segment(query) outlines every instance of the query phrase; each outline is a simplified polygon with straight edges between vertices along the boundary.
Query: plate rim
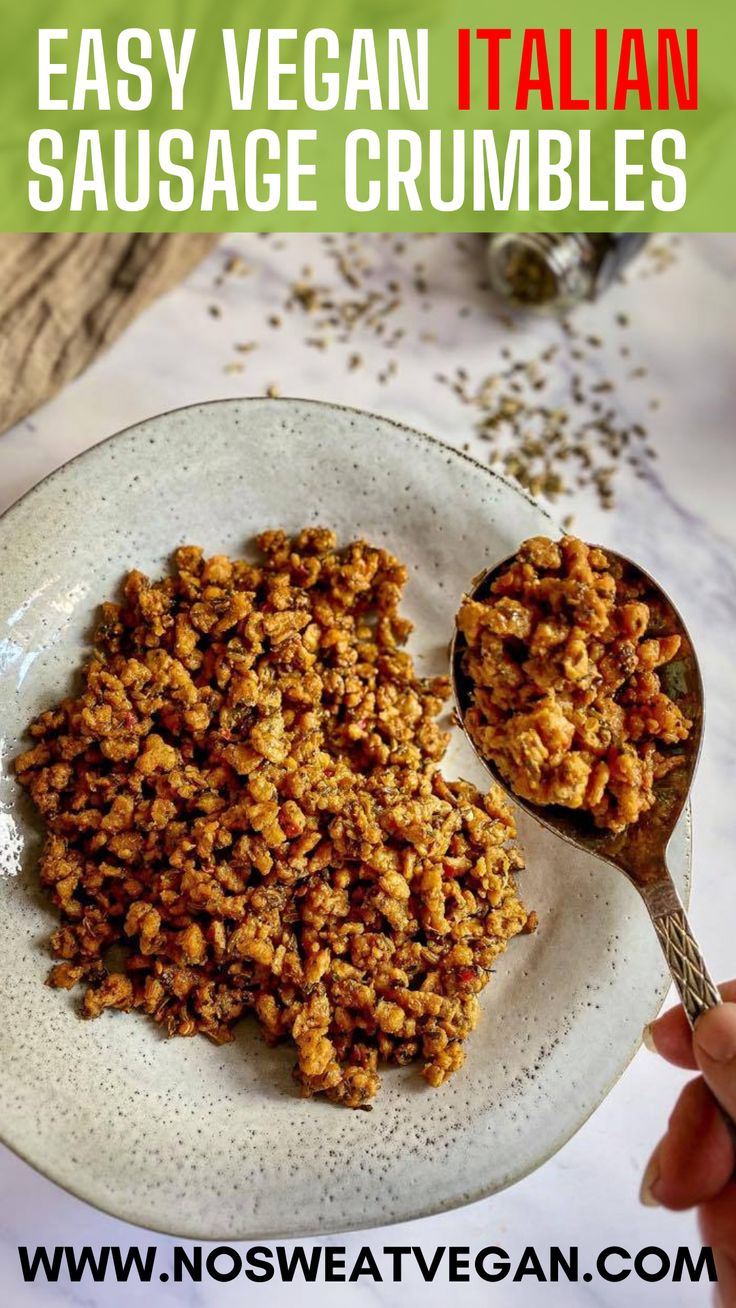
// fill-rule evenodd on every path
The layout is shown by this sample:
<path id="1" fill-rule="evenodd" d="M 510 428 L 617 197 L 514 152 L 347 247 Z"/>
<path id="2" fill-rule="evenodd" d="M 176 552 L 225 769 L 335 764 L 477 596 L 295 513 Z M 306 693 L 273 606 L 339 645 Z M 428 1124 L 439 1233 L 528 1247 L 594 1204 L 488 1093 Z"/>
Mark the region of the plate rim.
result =
<path id="1" fill-rule="evenodd" d="M 113 432 L 74 454 L 42 477 L 24 491 L 0 513 L 0 525 L 27 500 L 77 463 L 89 459 L 109 444 L 151 423 L 191 411 L 232 405 L 251 404 L 267 407 L 308 406 L 357 415 L 392 427 L 457 456 L 482 472 L 492 480 L 500 482 L 542 513 L 555 527 L 559 526 L 552 514 L 525 488 L 491 466 L 484 464 L 466 451 L 458 448 L 436 436 L 395 418 L 353 405 L 293 395 L 283 396 L 264 396 L 251 394 L 243 396 L 224 396 L 167 409 L 150 415 Z"/>
<path id="2" fill-rule="evenodd" d="M 197 1241 L 222 1243 L 259 1240 L 300 1239 L 319 1239 L 337 1234 L 380 1229 L 436 1216 L 489 1199 L 524 1180 L 549 1162 L 586 1124 L 624 1076 L 642 1045 L 642 1038 L 637 1037 L 619 1069 L 607 1083 L 586 1112 L 570 1130 L 565 1130 L 533 1163 L 511 1172 L 501 1185 L 481 1186 L 461 1196 L 419 1206 L 403 1216 L 345 1226 L 329 1221 L 316 1228 L 292 1223 L 288 1230 L 273 1228 L 255 1235 L 251 1232 L 215 1234 L 192 1226 L 166 1226 L 138 1220 L 60 1180 L 40 1162 L 29 1157 L 25 1150 L 9 1140 L 4 1123 L 0 1117 L 0 1142 L 38 1174 L 75 1199 L 112 1218 L 160 1235 Z M 23 492 L 0 513 L 0 531 L 5 529 L 16 510 L 78 462 L 91 461 L 104 447 L 145 426 L 187 412 L 243 405 L 270 408 L 308 407 L 355 415 L 394 429 L 449 454 L 472 466 L 491 482 L 499 482 L 541 513 L 554 528 L 560 530 L 555 517 L 526 489 L 499 471 L 437 436 L 389 416 L 343 403 L 292 395 L 273 397 L 250 394 L 245 396 L 224 396 L 175 407 L 150 415 L 113 432 L 67 459 Z M 687 861 L 685 882 L 680 893 L 686 909 L 690 902 L 693 880 L 692 800 L 689 796 L 683 812 Z M 662 981 L 653 993 L 652 1022 L 662 1008 L 672 987 L 667 973 L 663 972 Z"/>

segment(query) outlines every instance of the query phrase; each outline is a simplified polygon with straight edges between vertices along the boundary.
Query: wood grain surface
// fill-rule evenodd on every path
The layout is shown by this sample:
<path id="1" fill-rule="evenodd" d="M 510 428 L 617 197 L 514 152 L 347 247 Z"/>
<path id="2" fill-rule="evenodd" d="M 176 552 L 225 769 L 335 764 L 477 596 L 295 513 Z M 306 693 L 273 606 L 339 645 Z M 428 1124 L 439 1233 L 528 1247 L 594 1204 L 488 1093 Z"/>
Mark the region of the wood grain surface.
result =
<path id="1" fill-rule="evenodd" d="M 63 233 L 55 234 L 0 234 L 0 432 L 26 416 L 82 371 L 150 302 L 182 280 L 213 246 L 218 236 L 206 234 L 87 234 Z"/>

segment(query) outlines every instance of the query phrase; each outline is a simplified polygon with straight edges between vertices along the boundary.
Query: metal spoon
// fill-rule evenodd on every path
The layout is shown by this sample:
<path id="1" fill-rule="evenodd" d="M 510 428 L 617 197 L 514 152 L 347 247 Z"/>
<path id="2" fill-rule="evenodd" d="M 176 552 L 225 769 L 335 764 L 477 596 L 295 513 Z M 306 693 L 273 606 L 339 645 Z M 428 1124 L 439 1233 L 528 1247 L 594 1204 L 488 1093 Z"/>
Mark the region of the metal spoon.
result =
<path id="1" fill-rule="evenodd" d="M 676 658 L 658 669 L 664 691 L 677 702 L 693 725 L 684 747 L 684 763 L 665 776 L 655 787 L 656 804 L 620 834 L 597 829 L 585 812 L 557 806 L 538 806 L 514 794 L 492 760 L 481 755 L 465 727 L 465 716 L 472 703 L 472 683 L 463 669 L 464 637 L 457 629 L 450 648 L 451 676 L 460 725 L 484 766 L 512 799 L 542 825 L 575 847 L 585 850 L 620 869 L 643 898 L 691 1027 L 706 1010 L 723 1002 L 709 974 L 667 866 L 666 851 L 673 831 L 687 799 L 700 751 L 703 719 L 703 686 L 695 652 L 681 616 L 667 595 L 647 573 L 623 556 L 605 548 L 609 562 L 643 585 L 642 601 L 652 603 L 662 632 L 679 634 L 682 642 Z M 516 557 L 512 555 L 474 579 L 469 597 L 478 601 L 487 597 L 494 581 Z"/>

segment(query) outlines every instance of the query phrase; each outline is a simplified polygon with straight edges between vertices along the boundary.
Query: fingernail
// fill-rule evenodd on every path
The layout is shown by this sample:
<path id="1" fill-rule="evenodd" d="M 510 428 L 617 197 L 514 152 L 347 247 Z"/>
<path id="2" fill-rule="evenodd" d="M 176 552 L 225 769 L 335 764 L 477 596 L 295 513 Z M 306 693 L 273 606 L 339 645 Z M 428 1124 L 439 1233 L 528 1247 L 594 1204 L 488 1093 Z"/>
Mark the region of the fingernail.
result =
<path id="1" fill-rule="evenodd" d="M 736 1004 L 729 1003 L 719 1005 L 707 1011 L 698 1021 L 695 1027 L 694 1038 L 698 1047 L 711 1061 L 727 1063 L 736 1058 Z"/>
<path id="2" fill-rule="evenodd" d="M 645 1206 L 652 1207 L 656 1207 L 660 1206 L 659 1201 L 654 1194 L 653 1190 L 660 1178 L 660 1172 L 656 1151 L 646 1168 L 641 1185 L 639 1198 L 641 1203 Z"/>
<path id="3" fill-rule="evenodd" d="M 655 1053 L 658 1052 L 653 1035 L 653 1028 L 654 1024 L 650 1023 L 645 1026 L 642 1033 L 642 1042 L 645 1048 L 651 1052 Z"/>
<path id="4" fill-rule="evenodd" d="M 723 1308 L 736 1308 L 736 1263 L 729 1251 L 715 1248 L 713 1249 L 718 1279 L 717 1303 Z"/>

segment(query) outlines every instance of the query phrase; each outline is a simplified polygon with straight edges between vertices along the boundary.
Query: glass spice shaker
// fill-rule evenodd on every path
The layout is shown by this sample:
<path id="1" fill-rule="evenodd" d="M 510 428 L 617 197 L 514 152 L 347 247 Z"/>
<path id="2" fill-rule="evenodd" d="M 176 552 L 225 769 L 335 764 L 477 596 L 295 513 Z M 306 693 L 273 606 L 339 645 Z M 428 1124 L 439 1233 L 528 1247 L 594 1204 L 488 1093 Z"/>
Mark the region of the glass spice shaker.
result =
<path id="1" fill-rule="evenodd" d="M 618 273 L 641 248 L 648 239 L 647 233 L 496 233 L 489 236 L 487 259 L 491 288 L 500 298 L 518 307 L 552 310 L 565 310 L 582 301 L 593 299 L 610 284 Z"/>

